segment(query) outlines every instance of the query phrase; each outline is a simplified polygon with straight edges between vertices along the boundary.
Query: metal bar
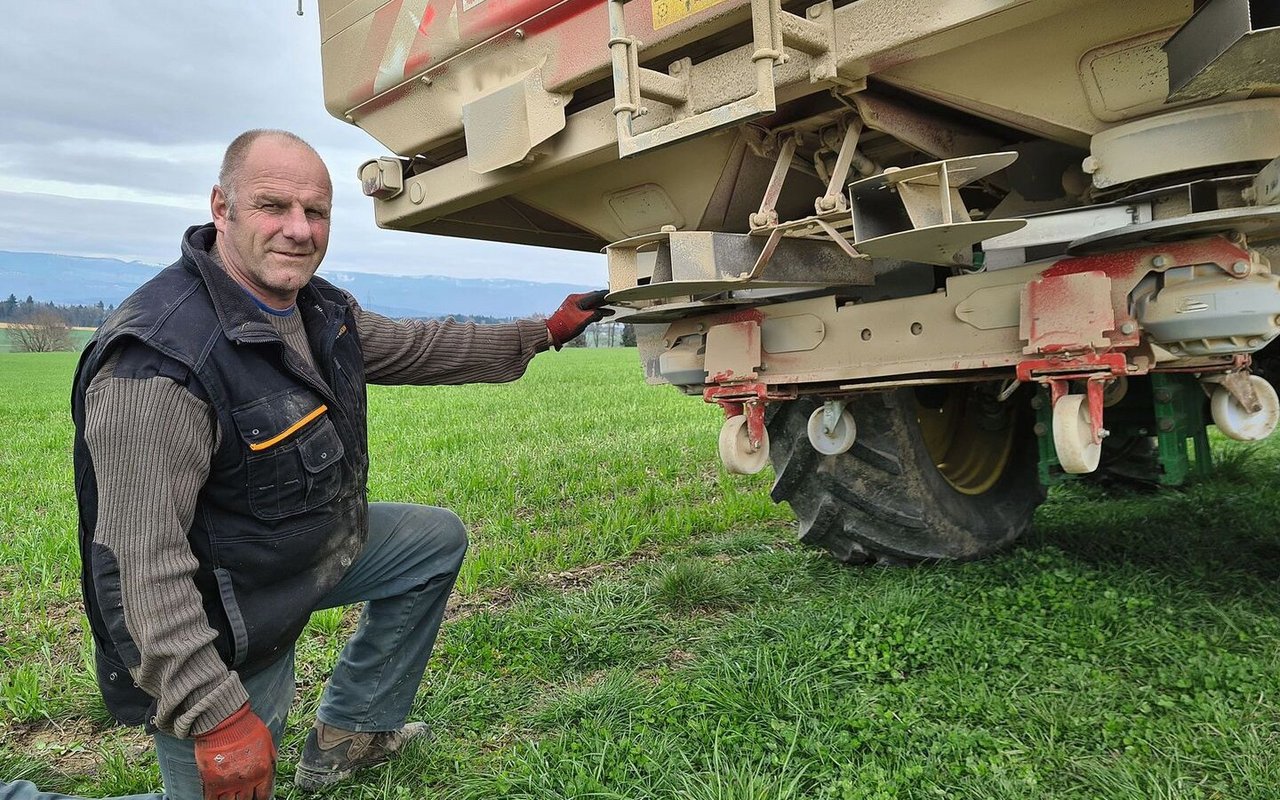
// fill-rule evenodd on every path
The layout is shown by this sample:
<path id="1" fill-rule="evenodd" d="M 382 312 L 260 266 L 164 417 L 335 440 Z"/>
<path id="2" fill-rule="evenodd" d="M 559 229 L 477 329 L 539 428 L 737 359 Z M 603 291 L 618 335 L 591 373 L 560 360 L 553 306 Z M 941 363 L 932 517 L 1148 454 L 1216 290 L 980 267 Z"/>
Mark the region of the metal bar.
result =
<path id="1" fill-rule="evenodd" d="M 854 282 L 869 285 L 874 283 L 874 277 L 869 258 L 858 252 L 832 225 L 818 216 L 815 221 L 841 249 L 858 263 L 860 269 L 858 274 L 854 276 Z"/>
<path id="2" fill-rule="evenodd" d="M 745 280 L 750 281 L 758 278 L 772 257 L 781 238 L 784 229 L 780 227 L 775 227 L 770 233 L 765 245 L 750 272 Z"/>
<path id="3" fill-rule="evenodd" d="M 951 189 L 949 172 L 947 163 L 945 160 L 940 163 L 940 168 L 938 173 L 940 198 L 940 207 L 942 214 L 943 224 L 953 224 L 953 211 L 951 201 Z"/>
<path id="4" fill-rule="evenodd" d="M 817 213 L 835 210 L 844 203 L 844 187 L 860 135 L 862 127 L 861 121 L 855 118 L 847 127 L 829 180 L 825 195 L 815 204 Z"/>
<path id="5" fill-rule="evenodd" d="M 777 222 L 775 208 L 784 182 L 794 156 L 797 145 L 797 137 L 793 135 L 784 139 L 781 144 L 777 159 L 758 212 L 751 218 L 750 223 L 753 228 L 763 227 Z"/>
<path id="6" fill-rule="evenodd" d="M 831 48 L 831 43 L 826 28 L 789 12 L 781 11 L 777 18 L 783 44 L 812 56 L 826 54 Z"/>
<path id="7" fill-rule="evenodd" d="M 618 151 L 620 156 L 625 157 L 656 147 L 673 143 L 682 139 L 726 127 L 775 110 L 772 91 L 769 91 L 766 103 L 759 95 L 748 97 L 720 107 L 684 118 L 619 141 Z"/>
<path id="8" fill-rule="evenodd" d="M 638 69 L 640 97 L 656 100 L 673 107 L 681 106 L 687 103 L 688 99 L 689 82 L 687 76 L 678 78 L 647 68 Z"/>
<path id="9" fill-rule="evenodd" d="M 638 108 L 638 96 L 631 93 L 630 60 L 630 53 L 633 43 L 631 39 L 627 37 L 625 29 L 624 0 L 609 0 L 608 9 L 610 32 L 609 44 L 614 90 L 614 104 L 611 112 L 615 115 L 618 140 L 631 136 L 631 121 Z"/>

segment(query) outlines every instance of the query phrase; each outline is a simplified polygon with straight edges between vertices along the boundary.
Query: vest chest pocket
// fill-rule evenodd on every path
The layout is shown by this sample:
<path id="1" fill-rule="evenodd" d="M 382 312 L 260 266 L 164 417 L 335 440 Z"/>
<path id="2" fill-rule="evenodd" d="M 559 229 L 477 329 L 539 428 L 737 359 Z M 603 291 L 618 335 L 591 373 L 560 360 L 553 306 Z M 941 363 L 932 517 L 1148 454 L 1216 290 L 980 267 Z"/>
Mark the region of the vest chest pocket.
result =
<path id="1" fill-rule="evenodd" d="M 250 510 L 261 519 L 273 520 L 317 509 L 332 500 L 341 488 L 342 474 L 340 463 L 345 453 L 340 437 L 323 404 L 308 402 L 296 392 L 233 411 L 233 416 L 247 450 L 247 493 Z"/>

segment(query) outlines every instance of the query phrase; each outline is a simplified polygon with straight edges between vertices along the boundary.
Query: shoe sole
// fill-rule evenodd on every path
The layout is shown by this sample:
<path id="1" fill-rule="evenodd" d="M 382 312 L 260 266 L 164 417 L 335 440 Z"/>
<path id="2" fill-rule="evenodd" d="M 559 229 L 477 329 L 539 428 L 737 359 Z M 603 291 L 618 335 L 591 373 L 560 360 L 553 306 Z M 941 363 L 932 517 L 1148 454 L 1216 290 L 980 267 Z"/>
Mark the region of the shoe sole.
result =
<path id="1" fill-rule="evenodd" d="M 313 770 L 299 763 L 296 769 L 294 780 L 295 787 L 306 792 L 315 792 L 342 781 L 353 774 L 354 770 Z"/>
<path id="2" fill-rule="evenodd" d="M 378 766 L 388 762 L 404 748 L 402 743 L 402 748 L 377 761 L 360 765 L 344 770 L 312 768 L 301 762 L 297 765 L 294 778 L 294 786 L 305 792 L 316 792 L 345 780 L 359 770 Z M 425 742 L 434 738 L 434 732 L 427 724 L 418 722 L 407 725 L 417 730 L 403 744 L 416 740 Z"/>

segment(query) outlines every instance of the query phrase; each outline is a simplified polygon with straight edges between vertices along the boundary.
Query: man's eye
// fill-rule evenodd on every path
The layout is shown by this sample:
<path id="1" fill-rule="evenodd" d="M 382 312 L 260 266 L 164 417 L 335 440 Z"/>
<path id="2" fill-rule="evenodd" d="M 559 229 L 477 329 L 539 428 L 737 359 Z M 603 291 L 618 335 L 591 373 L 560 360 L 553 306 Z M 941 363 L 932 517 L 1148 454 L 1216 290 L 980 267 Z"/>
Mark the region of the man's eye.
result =
<path id="1" fill-rule="evenodd" d="M 315 209 L 310 209 L 305 212 L 307 217 L 312 220 L 323 220 L 328 218 L 328 212 Z"/>
<path id="2" fill-rule="evenodd" d="M 275 203 L 263 203 L 259 206 L 262 210 L 270 212 L 276 212 L 282 209 L 282 205 Z"/>

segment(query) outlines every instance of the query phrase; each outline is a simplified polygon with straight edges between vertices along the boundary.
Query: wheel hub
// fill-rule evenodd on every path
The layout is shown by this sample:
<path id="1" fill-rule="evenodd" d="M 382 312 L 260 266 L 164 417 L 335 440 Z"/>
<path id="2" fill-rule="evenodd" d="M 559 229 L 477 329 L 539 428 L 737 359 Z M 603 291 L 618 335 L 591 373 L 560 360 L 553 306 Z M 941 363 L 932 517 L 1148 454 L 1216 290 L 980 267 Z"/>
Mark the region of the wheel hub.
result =
<path id="1" fill-rule="evenodd" d="M 990 490 L 1003 474 L 1011 456 L 1015 440 L 1015 428 L 1011 414 L 993 399 L 982 397 L 972 386 L 959 385 L 947 388 L 945 394 L 916 392 L 917 414 L 925 445 L 938 471 L 956 491 L 968 495 L 980 495 Z"/>

